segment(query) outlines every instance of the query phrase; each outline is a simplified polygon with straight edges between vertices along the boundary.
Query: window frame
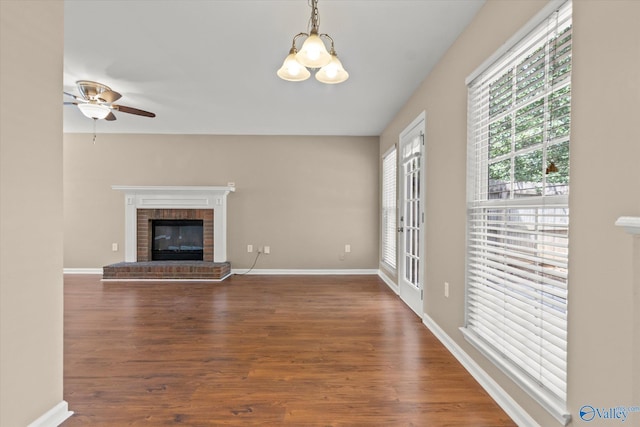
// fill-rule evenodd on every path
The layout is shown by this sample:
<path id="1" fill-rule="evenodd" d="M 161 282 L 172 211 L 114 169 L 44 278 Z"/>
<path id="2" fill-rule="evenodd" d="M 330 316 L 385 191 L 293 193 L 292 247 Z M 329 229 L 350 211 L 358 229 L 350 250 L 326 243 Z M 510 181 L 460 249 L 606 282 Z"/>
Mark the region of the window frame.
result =
<path id="1" fill-rule="evenodd" d="M 395 144 L 385 152 L 381 158 L 381 210 L 380 233 L 381 249 L 380 258 L 381 264 L 390 271 L 395 273 L 397 270 L 397 207 L 398 193 L 397 182 L 398 166 L 397 145 Z M 393 166 L 391 171 L 386 171 L 386 166 Z M 390 223 L 385 222 L 387 218 L 390 218 Z M 386 246 L 392 243 L 391 247 Z"/>
<path id="2" fill-rule="evenodd" d="M 484 136 L 482 140 L 487 142 L 479 148 L 476 144 L 476 129 L 481 127 L 476 122 L 479 110 L 474 106 L 472 96 L 475 86 L 479 81 L 489 87 L 485 74 L 497 70 L 505 70 L 504 65 L 508 64 L 516 70 L 522 59 L 518 52 L 523 44 L 523 40 L 527 40 L 528 49 L 540 46 L 528 41 L 532 35 L 540 35 L 544 41 L 542 46 L 546 46 L 550 36 L 546 25 L 559 9 L 568 10 L 571 17 L 571 0 L 553 0 L 466 79 L 466 83 L 469 88 L 468 114 L 467 217 L 467 258 L 465 288 L 465 326 L 460 328 L 465 338 L 549 412 L 559 422 L 565 426 L 572 419 L 566 408 L 566 379 L 564 398 L 551 392 L 529 375 L 523 366 L 518 366 L 518 359 L 509 359 L 508 352 L 493 345 L 487 340 L 490 334 L 484 334 L 478 328 L 478 324 L 470 318 L 474 311 L 482 314 L 483 310 L 489 310 L 488 306 L 481 306 L 481 310 L 470 305 L 478 303 L 477 293 L 471 286 L 471 280 L 476 281 L 477 272 L 471 272 L 472 264 L 472 239 L 477 227 L 472 221 L 473 216 L 483 209 L 485 217 L 489 218 L 489 212 L 496 212 L 503 208 L 505 218 L 518 209 L 526 213 L 528 208 L 545 210 L 566 209 L 567 231 L 568 233 L 568 193 L 556 195 L 546 193 L 547 183 L 544 174 L 541 180 L 541 194 L 522 198 L 514 197 L 515 169 L 515 154 L 522 156 L 537 151 L 535 147 L 518 151 L 516 143 L 512 142 L 508 151 L 495 158 L 510 160 L 510 179 L 508 183 L 508 198 L 491 198 L 489 166 L 492 164 L 490 150 L 490 136 Z M 541 146 L 543 163 L 547 160 L 547 148 L 560 146 L 564 141 L 556 141 L 548 145 L 549 139 L 543 139 Z M 490 129 L 489 121 L 490 97 L 486 96 L 483 102 L 486 123 L 484 131 L 489 135 Z M 544 120 L 549 120 L 547 98 L 552 96 L 562 86 L 554 87 L 544 95 Z M 506 225 L 499 228 L 507 233 L 496 236 L 505 236 L 516 230 Z M 522 109 L 526 102 L 516 107 L 510 107 L 514 116 Z M 497 271 L 506 271 L 510 268 L 506 265 L 495 267 Z M 545 85 L 552 75 L 546 67 Z M 513 301 L 524 301 L 524 297 L 517 294 Z M 503 76 L 501 71 L 493 75 L 493 80 Z M 510 90 L 515 94 L 517 90 L 515 84 Z M 564 376 L 567 374 L 565 355 Z M 491 239 L 487 236 L 484 241 L 491 243 Z M 568 234 L 567 236 L 567 258 L 568 262 Z M 506 325 L 505 330 L 509 331 L 511 326 Z M 515 141 L 515 134 L 509 137 Z M 549 61 L 545 58 L 545 68 Z M 565 334 L 568 329 L 565 322 Z M 565 185 L 568 192 L 568 181 Z M 570 72 L 568 87 L 570 86 Z M 482 156 L 487 157 L 479 161 Z M 479 155 L 481 149 L 485 150 Z M 536 222 L 538 218 L 536 210 Z M 496 322 L 492 320 L 486 323 Z"/>

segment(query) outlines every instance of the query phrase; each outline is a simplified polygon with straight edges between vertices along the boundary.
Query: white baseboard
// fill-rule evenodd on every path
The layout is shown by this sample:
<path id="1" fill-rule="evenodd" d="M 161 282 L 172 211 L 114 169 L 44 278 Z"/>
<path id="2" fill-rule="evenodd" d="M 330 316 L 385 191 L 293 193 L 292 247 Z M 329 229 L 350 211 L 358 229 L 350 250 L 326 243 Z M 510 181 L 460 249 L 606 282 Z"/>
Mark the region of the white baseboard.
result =
<path id="1" fill-rule="evenodd" d="M 63 270 L 63 274 L 97 274 L 102 275 L 103 273 L 103 269 L 101 268 L 64 268 Z"/>
<path id="2" fill-rule="evenodd" d="M 392 279 L 387 276 L 383 270 L 378 270 L 378 275 L 387 285 L 396 295 L 399 295 L 399 289 L 397 285 Z"/>
<path id="3" fill-rule="evenodd" d="M 376 275 L 380 272 L 375 269 L 254 269 L 247 273 L 247 269 L 232 269 L 231 275 L 232 274 L 265 275 Z M 63 268 L 63 274 L 103 274 L 103 268 Z M 227 276 L 221 280 L 225 280 Z"/>
<path id="4" fill-rule="evenodd" d="M 519 427 L 540 427 L 538 423 L 485 371 L 431 318 L 425 312 L 423 315 L 423 323 L 440 341 L 465 368 L 473 377 Z"/>
<path id="5" fill-rule="evenodd" d="M 68 411 L 68 403 L 63 400 L 44 414 L 34 421 L 27 426 L 30 427 L 56 427 L 63 423 L 66 419 L 73 415 L 73 411 Z"/>
<path id="6" fill-rule="evenodd" d="M 232 273 L 241 275 L 245 274 L 250 275 L 374 275 L 378 274 L 378 270 L 372 269 L 254 269 L 250 271 L 246 269 L 232 269 Z"/>

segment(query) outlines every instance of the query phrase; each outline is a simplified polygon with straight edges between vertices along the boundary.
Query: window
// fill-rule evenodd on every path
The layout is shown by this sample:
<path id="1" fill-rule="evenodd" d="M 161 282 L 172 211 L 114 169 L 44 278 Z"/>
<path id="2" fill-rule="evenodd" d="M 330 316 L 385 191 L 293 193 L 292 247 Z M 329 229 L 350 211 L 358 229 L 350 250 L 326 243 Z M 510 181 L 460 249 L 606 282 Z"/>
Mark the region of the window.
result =
<path id="1" fill-rule="evenodd" d="M 396 252 L 396 193 L 397 159 L 396 148 L 394 147 L 384 155 L 382 163 L 382 211 L 381 216 L 382 228 L 381 232 L 382 240 L 382 248 L 381 259 L 383 263 L 392 269 L 396 270 L 396 261 L 397 257 Z"/>
<path id="2" fill-rule="evenodd" d="M 501 52 L 493 57 L 476 73 L 468 79 L 468 124 L 467 289 L 465 337 L 544 406 L 564 425 L 570 420 L 566 410 L 568 251 L 569 209 L 568 205 L 571 90 L 571 3 L 554 2 L 546 9 Z"/>

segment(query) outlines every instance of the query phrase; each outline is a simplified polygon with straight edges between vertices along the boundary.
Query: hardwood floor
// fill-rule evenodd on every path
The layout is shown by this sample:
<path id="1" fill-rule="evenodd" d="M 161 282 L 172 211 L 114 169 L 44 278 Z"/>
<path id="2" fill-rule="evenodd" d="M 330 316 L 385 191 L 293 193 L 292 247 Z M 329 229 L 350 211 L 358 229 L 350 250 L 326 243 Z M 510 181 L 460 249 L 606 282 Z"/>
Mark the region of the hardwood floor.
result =
<path id="1" fill-rule="evenodd" d="M 297 426 L 514 426 L 512 421 L 389 288 L 376 276 L 236 276 L 217 284 L 174 282 L 143 283 L 101 282 L 99 276 L 65 276 L 65 321 L 64 398 L 75 413 L 63 426 L 187 425 L 192 426 L 236 425 Z"/>

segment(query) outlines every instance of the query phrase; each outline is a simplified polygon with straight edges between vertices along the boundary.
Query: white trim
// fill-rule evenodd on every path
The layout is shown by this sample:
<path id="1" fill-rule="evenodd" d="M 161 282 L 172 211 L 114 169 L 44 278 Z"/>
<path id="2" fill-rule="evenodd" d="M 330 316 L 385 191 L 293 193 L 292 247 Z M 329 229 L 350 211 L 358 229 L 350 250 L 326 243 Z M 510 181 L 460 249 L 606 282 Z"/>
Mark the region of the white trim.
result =
<path id="1" fill-rule="evenodd" d="M 421 138 L 419 145 L 419 156 L 420 160 L 419 173 L 419 198 L 419 226 L 418 235 L 419 239 L 418 252 L 418 287 L 406 280 L 406 262 L 407 248 L 405 241 L 407 234 L 407 228 L 404 222 L 398 221 L 397 226 L 404 228 L 404 232 L 397 234 L 397 262 L 397 271 L 398 294 L 404 303 L 421 318 L 424 310 L 424 288 L 425 284 L 424 271 L 426 256 L 426 225 L 425 196 L 427 168 L 426 135 L 426 111 L 424 110 L 399 134 L 397 158 L 398 163 L 397 196 L 397 218 L 404 218 L 406 181 L 404 166 L 405 160 L 404 152 L 405 146 L 412 143 L 416 137 Z"/>
<path id="2" fill-rule="evenodd" d="M 378 269 L 378 275 L 396 295 L 399 295 L 399 291 L 398 286 L 392 279 L 387 276 L 384 270 L 380 269 L 379 271 Z"/>
<path id="3" fill-rule="evenodd" d="M 403 131 L 399 134 L 398 143 L 398 149 L 401 149 L 401 139 L 412 133 L 415 128 L 423 122 L 423 127 L 420 129 L 425 133 L 426 116 L 426 112 L 424 109 L 419 115 L 412 120 L 410 124 L 405 127 Z M 397 157 L 400 159 L 400 156 Z"/>
<path id="4" fill-rule="evenodd" d="M 423 323 L 439 340 L 463 366 L 484 389 L 519 427 L 540 427 L 538 423 L 484 370 L 442 329 L 437 324 L 431 317 L 424 313 L 423 316 Z"/>
<path id="5" fill-rule="evenodd" d="M 550 0 L 546 6 L 532 18 L 516 33 L 501 46 L 487 59 L 479 66 L 466 78 L 465 83 L 467 86 L 495 62 L 504 55 L 540 24 L 550 17 L 548 16 L 569 0 Z"/>
<path id="6" fill-rule="evenodd" d="M 63 270 L 63 274 L 67 274 L 72 275 L 76 274 L 79 275 L 102 275 L 103 273 L 103 269 L 101 268 L 64 268 Z"/>
<path id="7" fill-rule="evenodd" d="M 379 270 L 373 269 L 293 269 L 255 269 L 248 271 L 245 269 L 232 269 L 232 274 L 237 274 L 241 275 L 245 274 L 250 275 L 377 275 Z"/>
<path id="8" fill-rule="evenodd" d="M 62 424 L 63 422 L 74 414 L 74 412 L 68 410 L 68 403 L 63 400 L 52 408 L 42 415 L 37 419 L 28 425 L 28 427 L 56 427 Z"/>
<path id="9" fill-rule="evenodd" d="M 235 187 L 211 186 L 142 186 L 112 185 L 112 190 L 124 192 L 125 210 L 125 227 L 124 262 L 137 262 L 137 209 L 208 209 L 213 210 L 213 216 L 214 262 L 227 262 L 227 198 L 228 194 L 236 191 Z"/>
<path id="10" fill-rule="evenodd" d="M 121 191 L 126 193 L 143 194 L 158 194 L 163 195 L 167 193 L 180 192 L 192 193 L 197 195 L 201 193 L 222 193 L 235 192 L 235 187 L 227 186 L 141 186 L 119 185 L 112 185 L 113 190 Z"/>
<path id="11" fill-rule="evenodd" d="M 622 227 L 627 233 L 635 235 L 640 235 L 640 217 L 623 216 L 618 218 L 618 219 L 615 223 L 616 226 Z"/>
<path id="12" fill-rule="evenodd" d="M 388 264 L 381 260 L 380 259 L 379 264 L 380 266 L 382 271 L 391 275 L 396 276 L 397 276 L 398 272 L 397 269 L 393 268 L 391 268 Z"/>
<path id="13" fill-rule="evenodd" d="M 397 150 L 397 143 L 392 145 L 382 154 L 381 159 L 388 156 L 393 150 Z"/>
<path id="14" fill-rule="evenodd" d="M 462 327 L 460 330 L 466 340 L 513 381 L 518 385 L 531 397 L 556 419 L 561 425 L 566 426 L 571 420 L 571 415 L 566 408 L 565 404 L 559 401 L 553 396 L 523 373 L 517 366 L 510 364 L 508 360 L 504 359 L 501 354 L 495 351 L 484 343 L 472 330 Z"/>
<path id="15" fill-rule="evenodd" d="M 379 275 L 380 271 L 375 269 L 254 269 L 247 273 L 245 269 L 232 269 L 230 274 L 221 279 L 104 279 L 101 281 L 109 281 L 113 282 L 118 281 L 191 281 L 197 282 L 210 281 L 221 281 L 233 274 L 264 275 Z M 62 271 L 66 274 L 92 274 L 103 275 L 103 268 L 66 268 Z M 382 279 L 386 281 L 388 280 L 392 283 L 391 279 Z"/>

